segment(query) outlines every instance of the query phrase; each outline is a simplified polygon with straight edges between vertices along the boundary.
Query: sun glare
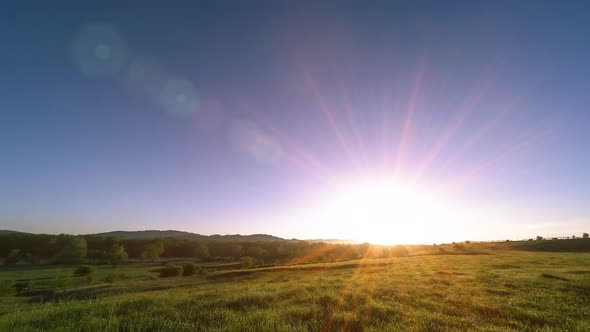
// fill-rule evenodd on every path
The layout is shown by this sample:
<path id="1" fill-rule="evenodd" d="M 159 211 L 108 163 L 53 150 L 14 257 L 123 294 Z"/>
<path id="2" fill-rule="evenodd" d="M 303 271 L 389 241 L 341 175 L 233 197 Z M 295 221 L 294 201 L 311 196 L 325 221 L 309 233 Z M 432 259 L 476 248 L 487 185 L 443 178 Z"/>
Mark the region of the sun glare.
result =
<path id="1" fill-rule="evenodd" d="M 335 230 L 339 230 L 357 240 L 378 244 L 388 244 L 415 243 L 443 239 L 448 232 L 449 225 L 455 214 L 450 205 L 439 195 L 418 186 L 393 179 L 384 178 L 349 182 L 336 188 L 333 192 L 329 193 L 320 208 L 319 216 Z"/>

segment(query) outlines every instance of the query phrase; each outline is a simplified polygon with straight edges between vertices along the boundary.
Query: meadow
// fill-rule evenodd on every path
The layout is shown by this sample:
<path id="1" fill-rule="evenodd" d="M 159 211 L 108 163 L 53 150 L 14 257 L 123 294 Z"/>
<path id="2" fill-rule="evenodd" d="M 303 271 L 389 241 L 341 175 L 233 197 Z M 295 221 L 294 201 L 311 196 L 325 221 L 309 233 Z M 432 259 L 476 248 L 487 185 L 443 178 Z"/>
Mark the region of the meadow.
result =
<path id="1" fill-rule="evenodd" d="M 590 331 L 590 253 L 483 250 L 467 251 L 443 255 L 421 255 L 380 259 L 363 259 L 350 261 L 215 271 L 213 264 L 208 272 L 186 277 L 158 278 L 156 264 L 135 264 L 116 267 L 100 266 L 92 277 L 73 277 L 74 267 L 34 266 L 2 267 L 0 271 L 1 288 L 0 331 L 155 331 L 404 331 Z M 8 286 L 17 281 L 27 281 L 31 287 L 28 291 L 17 293 Z"/>

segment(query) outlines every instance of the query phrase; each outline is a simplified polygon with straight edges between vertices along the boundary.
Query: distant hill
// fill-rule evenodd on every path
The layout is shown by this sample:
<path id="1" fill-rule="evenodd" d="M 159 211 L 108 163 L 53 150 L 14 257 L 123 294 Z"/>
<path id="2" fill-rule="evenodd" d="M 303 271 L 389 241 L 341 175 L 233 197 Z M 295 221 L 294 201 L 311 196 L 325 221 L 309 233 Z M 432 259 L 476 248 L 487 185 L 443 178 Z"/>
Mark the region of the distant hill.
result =
<path id="1" fill-rule="evenodd" d="M 183 231 L 171 230 L 145 230 L 141 231 L 113 231 L 101 233 L 92 234 L 92 235 L 108 237 L 133 238 L 165 238 L 194 239 L 205 239 L 209 237 L 207 236 Z"/>
<path id="2" fill-rule="evenodd" d="M 286 240 L 275 236 L 264 234 L 242 235 L 238 234 L 232 235 L 221 235 L 217 234 L 209 236 L 195 233 L 173 230 L 145 230 L 143 231 L 115 231 L 93 234 L 92 235 L 108 237 L 133 238 L 171 238 L 210 241 L 245 241 L 249 242 L 264 241 L 288 241 Z"/>
<path id="3" fill-rule="evenodd" d="M 7 230 L 0 230 L 0 235 L 11 234 L 33 234 L 31 233 L 21 232 L 17 231 Z"/>
<path id="4" fill-rule="evenodd" d="M 87 235 L 92 235 L 106 237 L 114 237 L 130 239 L 163 238 L 170 238 L 205 241 L 231 241 L 254 242 L 293 241 L 303 241 L 311 243 L 344 244 L 362 244 L 358 241 L 345 239 L 309 239 L 305 240 L 291 239 L 290 240 L 267 234 L 255 234 L 249 235 L 233 234 L 221 235 L 217 234 L 211 235 L 204 235 L 190 232 L 174 230 L 143 230 L 139 231 L 114 231 L 91 234 Z M 9 230 L 0 230 L 0 235 L 17 234 L 35 234 Z"/>

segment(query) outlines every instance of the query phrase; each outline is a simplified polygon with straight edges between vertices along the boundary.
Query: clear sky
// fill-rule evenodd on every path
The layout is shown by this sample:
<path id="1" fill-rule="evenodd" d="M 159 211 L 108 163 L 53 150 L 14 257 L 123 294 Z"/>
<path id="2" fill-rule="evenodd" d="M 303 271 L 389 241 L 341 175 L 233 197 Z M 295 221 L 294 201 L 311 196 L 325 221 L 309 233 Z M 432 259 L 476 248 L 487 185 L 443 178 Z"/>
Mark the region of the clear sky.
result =
<path id="1" fill-rule="evenodd" d="M 544 235 L 571 235 L 590 230 L 590 109 L 590 44 L 586 2 L 493 1 L 425 1 L 339 2 L 331 5 L 297 6 L 287 1 L 247 2 L 149 1 L 88 3 L 53 1 L 45 3 L 22 1 L 4 4 L 0 14 L 0 229 L 57 233 L 89 233 L 113 230 L 176 229 L 206 234 L 267 233 L 288 238 L 347 238 L 385 243 L 522 238 Z"/>

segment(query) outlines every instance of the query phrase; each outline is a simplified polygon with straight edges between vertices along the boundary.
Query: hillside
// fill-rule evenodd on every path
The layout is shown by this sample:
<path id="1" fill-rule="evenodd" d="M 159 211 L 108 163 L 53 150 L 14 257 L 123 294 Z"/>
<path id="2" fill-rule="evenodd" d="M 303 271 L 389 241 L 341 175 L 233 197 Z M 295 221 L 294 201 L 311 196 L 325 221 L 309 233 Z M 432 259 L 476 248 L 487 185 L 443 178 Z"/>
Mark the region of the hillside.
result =
<path id="1" fill-rule="evenodd" d="M 195 233 L 173 230 L 145 230 L 143 231 L 115 231 L 93 234 L 97 236 L 128 238 L 133 238 L 137 239 L 142 238 L 171 238 L 210 241 L 245 241 L 249 242 L 266 241 L 286 241 L 286 240 L 275 236 L 264 234 L 240 235 L 241 234 L 229 235 L 221 235 L 217 234 L 209 236 Z"/>
<path id="2" fill-rule="evenodd" d="M 0 230 L 0 235 L 17 234 L 32 234 L 30 233 L 22 232 L 9 230 Z"/>

